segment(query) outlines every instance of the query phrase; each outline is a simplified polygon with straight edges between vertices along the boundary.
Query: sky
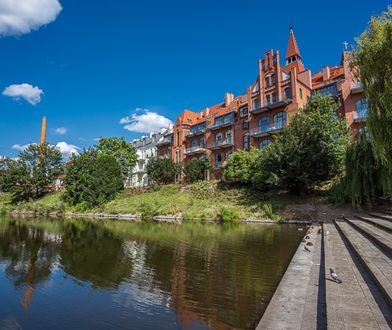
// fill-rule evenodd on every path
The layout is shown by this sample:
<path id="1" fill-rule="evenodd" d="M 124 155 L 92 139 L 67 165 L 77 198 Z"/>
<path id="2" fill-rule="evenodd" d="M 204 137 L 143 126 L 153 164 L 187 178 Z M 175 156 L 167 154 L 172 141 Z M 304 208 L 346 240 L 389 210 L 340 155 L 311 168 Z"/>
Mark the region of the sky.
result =
<path id="1" fill-rule="evenodd" d="M 27 144 L 38 143 L 42 116 L 48 117 L 47 142 L 58 146 L 65 155 L 94 145 L 99 137 L 118 136 L 130 141 L 175 120 L 184 108 L 196 111 L 223 101 L 225 91 L 240 95 L 257 78 L 258 60 L 267 49 L 277 49 L 285 56 L 290 26 L 292 24 L 305 66 L 314 73 L 321 70 L 322 66 L 339 64 L 344 40 L 354 46 L 356 37 L 365 29 L 370 17 L 387 9 L 388 1 L 352 0 L 307 1 L 215 0 L 139 0 L 0 0 L 0 155 L 16 156 Z"/>

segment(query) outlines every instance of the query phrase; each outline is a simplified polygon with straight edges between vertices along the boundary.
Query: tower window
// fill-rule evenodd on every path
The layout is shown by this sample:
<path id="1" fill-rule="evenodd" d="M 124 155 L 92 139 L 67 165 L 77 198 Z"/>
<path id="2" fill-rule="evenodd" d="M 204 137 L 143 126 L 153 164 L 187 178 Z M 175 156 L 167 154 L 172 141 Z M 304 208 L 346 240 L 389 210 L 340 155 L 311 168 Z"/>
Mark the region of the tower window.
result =
<path id="1" fill-rule="evenodd" d="M 291 98 L 291 91 L 289 87 L 287 87 L 286 89 L 285 87 L 284 93 L 286 98 Z"/>

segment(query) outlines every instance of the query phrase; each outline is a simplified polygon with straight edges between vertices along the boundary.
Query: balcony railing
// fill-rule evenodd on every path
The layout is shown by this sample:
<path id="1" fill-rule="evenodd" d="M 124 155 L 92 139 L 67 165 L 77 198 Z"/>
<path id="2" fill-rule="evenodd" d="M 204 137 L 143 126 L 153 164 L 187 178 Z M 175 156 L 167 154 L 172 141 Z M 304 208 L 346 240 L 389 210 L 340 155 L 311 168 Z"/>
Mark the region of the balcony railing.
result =
<path id="1" fill-rule="evenodd" d="M 367 120 L 367 113 L 366 111 L 364 112 L 358 113 L 356 112 L 354 113 L 353 118 L 354 122 L 362 122 Z"/>
<path id="2" fill-rule="evenodd" d="M 251 110 L 251 113 L 256 114 L 258 114 L 269 110 L 279 108 L 277 107 L 285 106 L 291 102 L 293 100 L 290 98 L 282 98 L 281 100 L 277 100 L 274 102 L 267 104 L 261 104 L 258 107 Z"/>
<path id="3" fill-rule="evenodd" d="M 188 155 L 193 154 L 206 152 L 204 151 L 206 150 L 204 146 L 194 146 L 196 147 L 187 148 L 185 154 Z"/>
<path id="4" fill-rule="evenodd" d="M 233 125 L 235 121 L 234 119 L 234 115 L 230 116 L 228 116 L 222 120 L 220 120 L 216 122 L 211 126 L 208 128 L 211 130 L 219 129 L 220 128 L 227 127 Z"/>
<path id="5" fill-rule="evenodd" d="M 282 125 L 278 126 L 270 127 L 267 128 L 261 127 L 254 129 L 250 130 L 250 136 L 255 137 L 261 137 L 269 135 L 278 133 L 283 130 L 286 126 L 287 125 Z"/>
<path id="6" fill-rule="evenodd" d="M 191 137 L 204 134 L 206 132 L 206 128 L 205 128 L 192 132 L 191 131 L 186 133 L 185 136 L 186 137 Z"/>
<path id="7" fill-rule="evenodd" d="M 207 148 L 212 150 L 222 148 L 228 147 L 232 147 L 234 145 L 232 139 L 228 139 L 228 140 L 221 141 L 208 144 Z"/>
<path id="8" fill-rule="evenodd" d="M 358 81 L 359 82 L 352 83 L 350 86 L 350 88 L 351 94 L 355 94 L 362 93 L 363 91 L 363 86 L 362 82 Z"/>
<path id="9" fill-rule="evenodd" d="M 159 146 L 160 145 L 172 144 L 172 138 L 164 138 L 156 144 Z"/>

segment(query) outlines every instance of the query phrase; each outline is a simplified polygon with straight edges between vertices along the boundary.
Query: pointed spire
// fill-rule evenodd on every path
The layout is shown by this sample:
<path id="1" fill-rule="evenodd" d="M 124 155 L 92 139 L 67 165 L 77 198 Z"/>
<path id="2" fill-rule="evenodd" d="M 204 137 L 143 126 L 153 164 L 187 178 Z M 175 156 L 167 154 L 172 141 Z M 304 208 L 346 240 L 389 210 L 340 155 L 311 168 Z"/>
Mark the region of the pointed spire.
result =
<path id="1" fill-rule="evenodd" d="M 292 25 L 290 27 L 290 32 L 287 50 L 286 59 L 288 59 L 292 57 L 293 56 L 297 56 L 301 59 L 301 55 L 295 38 Z"/>

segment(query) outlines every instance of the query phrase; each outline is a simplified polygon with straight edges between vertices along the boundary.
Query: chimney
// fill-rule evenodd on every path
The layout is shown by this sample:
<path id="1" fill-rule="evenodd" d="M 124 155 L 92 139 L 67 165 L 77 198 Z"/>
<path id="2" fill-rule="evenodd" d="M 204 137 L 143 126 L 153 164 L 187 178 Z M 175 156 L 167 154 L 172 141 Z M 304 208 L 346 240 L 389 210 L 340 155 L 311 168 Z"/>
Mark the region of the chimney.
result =
<path id="1" fill-rule="evenodd" d="M 40 141 L 40 145 L 43 146 L 46 142 L 46 138 L 47 122 L 47 118 L 44 116 L 42 119 L 41 130 Z"/>
<path id="2" fill-rule="evenodd" d="M 324 66 L 322 71 L 323 75 L 323 81 L 328 81 L 330 78 L 330 70 L 329 66 Z"/>
<path id="3" fill-rule="evenodd" d="M 205 117 L 206 117 L 210 114 L 210 110 L 208 106 L 207 109 L 206 107 L 204 114 L 205 112 Z"/>
<path id="4" fill-rule="evenodd" d="M 224 97 L 225 107 L 227 107 L 233 100 L 234 99 L 234 95 L 231 93 L 225 93 Z"/>

